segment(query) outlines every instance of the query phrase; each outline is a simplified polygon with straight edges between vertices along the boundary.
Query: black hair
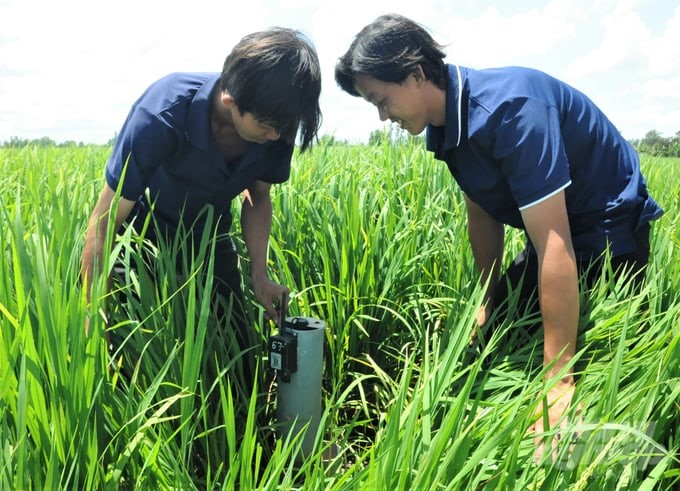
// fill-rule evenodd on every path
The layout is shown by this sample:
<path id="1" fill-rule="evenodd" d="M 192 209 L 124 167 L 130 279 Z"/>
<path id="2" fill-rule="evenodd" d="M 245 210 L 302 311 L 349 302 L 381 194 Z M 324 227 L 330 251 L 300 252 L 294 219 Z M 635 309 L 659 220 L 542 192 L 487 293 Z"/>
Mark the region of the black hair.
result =
<path id="1" fill-rule="evenodd" d="M 335 79 L 342 90 L 354 96 L 360 95 L 355 88 L 355 77 L 359 74 L 369 75 L 383 82 L 401 83 L 420 65 L 426 78 L 442 89 L 446 89 L 447 75 L 445 64 L 443 60 L 446 56 L 441 45 L 434 40 L 424 27 L 405 17 L 397 14 L 387 14 L 379 17 L 362 29 L 355 37 L 346 53 L 338 60 L 335 70 Z"/>
<path id="2" fill-rule="evenodd" d="M 224 62 L 220 84 L 221 90 L 229 92 L 241 114 L 249 112 L 259 121 L 272 126 L 285 141 L 294 142 L 299 128 L 301 133 L 301 151 L 306 150 L 316 138 L 321 122 L 319 99 L 321 88 L 321 77 L 318 57 L 313 45 L 300 31 L 278 27 L 247 35 L 235 46 Z"/>

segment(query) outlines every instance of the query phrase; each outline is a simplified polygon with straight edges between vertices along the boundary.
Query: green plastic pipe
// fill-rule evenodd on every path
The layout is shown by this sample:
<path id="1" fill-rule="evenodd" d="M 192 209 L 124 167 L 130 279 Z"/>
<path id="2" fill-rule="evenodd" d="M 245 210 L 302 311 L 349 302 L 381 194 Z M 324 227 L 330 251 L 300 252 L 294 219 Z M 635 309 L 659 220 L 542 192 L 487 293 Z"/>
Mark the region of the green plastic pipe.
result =
<path id="1" fill-rule="evenodd" d="M 293 333 L 297 340 L 297 370 L 291 374 L 289 382 L 278 380 L 277 409 L 277 418 L 281 434 L 285 438 L 288 434 L 292 438 L 304 430 L 302 449 L 303 457 L 311 454 L 317 434 L 320 419 L 322 402 L 321 385 L 323 366 L 323 350 L 326 323 L 316 318 L 301 317 L 291 318 L 286 318 L 287 331 Z"/>

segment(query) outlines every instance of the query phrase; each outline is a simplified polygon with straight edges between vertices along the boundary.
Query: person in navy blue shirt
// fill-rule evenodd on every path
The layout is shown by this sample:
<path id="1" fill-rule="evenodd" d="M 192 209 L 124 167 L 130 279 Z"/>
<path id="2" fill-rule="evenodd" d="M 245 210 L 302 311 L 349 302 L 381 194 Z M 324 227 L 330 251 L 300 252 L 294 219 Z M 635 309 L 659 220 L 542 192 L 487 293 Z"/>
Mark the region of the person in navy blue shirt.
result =
<path id="1" fill-rule="evenodd" d="M 376 105 L 381 120 L 391 120 L 415 136 L 427 129 L 427 149 L 444 162 L 463 191 L 467 210 L 469 240 L 483 282 L 490 281 L 477 321 L 485 326 L 493 311 L 505 302 L 509 289 L 521 287 L 522 297 L 538 296 L 544 332 L 544 364 L 554 363 L 546 375 L 551 378 L 557 375 L 575 354 L 579 313 L 579 274 L 592 282 L 602 270 L 606 251 L 617 274 L 632 272 L 638 280 L 643 274 L 649 257 L 649 223 L 664 212 L 649 195 L 636 152 L 597 106 L 581 92 L 540 71 L 519 67 L 478 70 L 444 63 L 443 49 L 422 26 L 398 14 L 381 16 L 361 30 L 336 65 L 335 78 L 342 90 Z M 551 427 L 558 421 L 571 402 L 575 381 L 569 370 L 549 394 Z M 527 246 L 501 278 L 505 224 L 526 231 Z M 539 434 L 542 430 L 542 418 L 534 426 Z"/>
<path id="2" fill-rule="evenodd" d="M 119 231 L 126 222 L 141 229 L 148 218 L 152 219 L 146 237 L 158 243 L 162 253 L 170 252 L 162 246 L 181 236 L 198 241 L 207 227 L 215 239 L 214 286 L 221 305 L 242 306 L 243 302 L 237 253 L 230 237 L 232 200 L 243 193 L 246 197 L 241 208 L 242 231 L 250 262 L 250 284 L 256 300 L 263 306 L 267 316 L 275 321 L 284 312 L 288 288 L 269 279 L 267 268 L 267 249 L 272 219 L 271 186 L 289 179 L 291 159 L 298 131 L 301 151 L 308 149 L 315 139 L 320 125 L 319 99 L 321 84 L 318 58 L 312 43 L 300 32 L 283 27 L 245 35 L 226 58 L 221 73 L 173 73 L 153 83 L 133 105 L 118 135 L 106 167 L 103 189 L 90 218 L 82 259 L 83 282 L 89 294 L 93 271 L 100 271 L 102 254 L 107 254 L 111 245 L 103 243 L 116 191 L 120 192 L 115 215 L 115 229 Z M 238 329 L 249 330 L 240 312 Z"/>

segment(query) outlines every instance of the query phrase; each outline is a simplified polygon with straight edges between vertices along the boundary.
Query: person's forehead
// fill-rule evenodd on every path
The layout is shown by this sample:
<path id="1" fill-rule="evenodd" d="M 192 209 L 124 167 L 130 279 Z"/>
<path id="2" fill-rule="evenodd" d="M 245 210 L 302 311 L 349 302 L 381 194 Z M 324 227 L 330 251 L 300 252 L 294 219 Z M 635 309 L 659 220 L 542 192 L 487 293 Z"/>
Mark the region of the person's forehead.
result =
<path id="1" fill-rule="evenodd" d="M 369 75 L 363 74 L 357 74 L 354 79 L 354 85 L 356 90 L 369 102 L 375 102 L 375 100 L 386 88 L 388 84 Z"/>

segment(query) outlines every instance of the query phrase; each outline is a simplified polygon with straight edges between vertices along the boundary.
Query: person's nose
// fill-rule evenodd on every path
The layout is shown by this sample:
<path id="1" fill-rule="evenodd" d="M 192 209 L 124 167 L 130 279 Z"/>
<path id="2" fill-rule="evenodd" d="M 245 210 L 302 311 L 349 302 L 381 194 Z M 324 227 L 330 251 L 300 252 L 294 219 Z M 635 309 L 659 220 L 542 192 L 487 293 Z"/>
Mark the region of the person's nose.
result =
<path id="1" fill-rule="evenodd" d="M 280 134 L 277 130 L 273 129 L 272 129 L 268 131 L 266 136 L 268 140 L 274 141 L 279 139 L 280 138 Z"/>

